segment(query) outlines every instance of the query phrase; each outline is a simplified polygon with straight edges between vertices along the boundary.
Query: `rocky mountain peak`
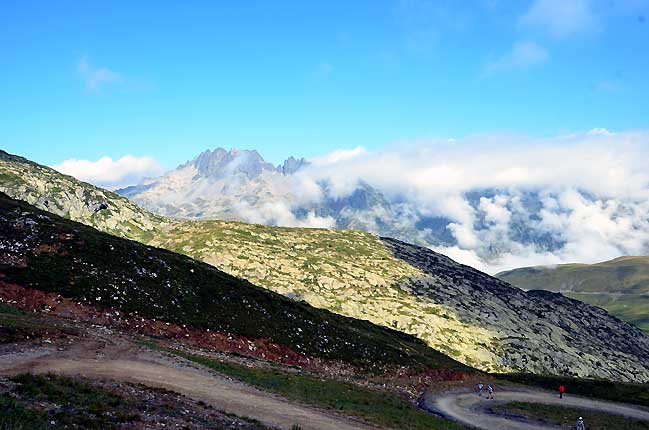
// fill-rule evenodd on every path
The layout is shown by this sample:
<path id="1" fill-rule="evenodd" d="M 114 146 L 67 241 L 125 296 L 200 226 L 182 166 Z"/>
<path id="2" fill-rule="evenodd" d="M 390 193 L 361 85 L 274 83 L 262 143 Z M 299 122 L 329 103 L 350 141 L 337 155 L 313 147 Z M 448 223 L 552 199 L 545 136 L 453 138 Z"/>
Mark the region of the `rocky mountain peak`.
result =
<path id="1" fill-rule="evenodd" d="M 257 177 L 264 171 L 277 172 L 286 175 L 291 175 L 303 167 L 309 164 L 307 160 L 303 158 L 296 158 L 291 156 L 280 165 L 276 167 L 265 161 L 258 151 L 254 150 L 239 150 L 233 148 L 229 150 L 220 147 L 213 150 L 206 150 L 202 152 L 192 160 L 182 166 L 193 165 L 197 169 L 200 176 L 214 178 L 222 178 L 240 173 L 251 179 Z"/>
<path id="2" fill-rule="evenodd" d="M 190 164 L 194 165 L 201 176 L 214 177 L 220 178 L 226 176 L 240 173 L 250 178 L 254 178 L 264 171 L 270 171 L 275 169 L 273 165 L 266 162 L 256 150 L 244 150 L 230 149 L 229 151 L 222 148 L 217 148 L 212 151 L 207 150 L 198 155 Z"/>
<path id="3" fill-rule="evenodd" d="M 291 155 L 289 158 L 284 161 L 283 165 L 276 167 L 283 175 L 290 175 L 294 173 L 303 167 L 308 165 L 309 163 L 305 158 L 301 158 L 297 159 Z"/>

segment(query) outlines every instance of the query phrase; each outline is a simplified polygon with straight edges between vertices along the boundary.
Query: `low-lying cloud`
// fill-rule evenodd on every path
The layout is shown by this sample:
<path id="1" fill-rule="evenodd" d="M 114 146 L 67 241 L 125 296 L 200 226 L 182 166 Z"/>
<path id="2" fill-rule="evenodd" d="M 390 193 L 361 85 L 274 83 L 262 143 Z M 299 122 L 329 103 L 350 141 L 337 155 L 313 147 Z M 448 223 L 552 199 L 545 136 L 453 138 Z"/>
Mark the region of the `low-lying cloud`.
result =
<path id="1" fill-rule="evenodd" d="M 396 143 L 375 152 L 361 147 L 337 150 L 311 160 L 310 164 L 287 176 L 273 170 L 247 183 L 241 176 L 191 183 L 174 194 L 165 194 L 159 203 L 180 206 L 197 196 L 213 202 L 196 210 L 231 214 L 237 219 L 263 224 L 306 227 L 335 227 L 340 219 L 353 221 L 347 225 L 426 244 L 460 262 L 491 273 L 522 266 L 603 261 L 623 255 L 649 255 L 649 131 L 612 132 L 604 129 L 594 129 L 587 132 L 537 139 L 512 135 L 475 136 L 456 140 L 448 139 Z M 158 164 L 152 158 L 127 156 L 116 160 L 105 157 L 96 161 L 68 160 L 54 167 L 63 172 L 107 188 L 118 188 L 161 173 Z M 352 197 L 349 204 L 341 201 L 368 186 L 379 190 L 391 205 L 387 207 L 371 196 L 368 206 Z M 219 192 L 214 191 L 217 183 L 222 185 Z"/>
<path id="2" fill-rule="evenodd" d="M 70 175 L 80 180 L 88 182 L 111 190 L 138 183 L 148 177 L 158 176 L 162 171 L 161 167 L 155 159 L 146 156 L 142 157 L 138 157 L 131 155 L 127 155 L 115 160 L 106 156 L 102 157 L 96 161 L 72 159 L 68 159 L 52 167 L 62 173 Z"/>
<path id="3" fill-rule="evenodd" d="M 649 252 L 649 133 L 644 131 L 615 133 L 602 129 L 595 129 L 588 132 L 541 139 L 533 139 L 517 136 L 479 136 L 462 139 L 399 144 L 379 151 L 369 151 L 362 148 L 335 151 L 328 156 L 318 158 L 314 164 L 294 175 L 301 185 L 327 181 L 333 193 L 342 197 L 352 192 L 361 180 L 379 189 L 394 201 L 408 201 L 422 215 L 447 218 L 450 222 L 447 228 L 456 240 L 456 246 L 436 248 L 459 261 L 492 273 L 505 269 L 527 265 L 601 261 L 627 254 L 645 254 Z M 521 226 L 560 245 L 554 249 L 519 239 Z M 482 192 L 483 196 L 472 200 L 470 196 Z M 532 206 L 527 200 L 534 198 Z"/>

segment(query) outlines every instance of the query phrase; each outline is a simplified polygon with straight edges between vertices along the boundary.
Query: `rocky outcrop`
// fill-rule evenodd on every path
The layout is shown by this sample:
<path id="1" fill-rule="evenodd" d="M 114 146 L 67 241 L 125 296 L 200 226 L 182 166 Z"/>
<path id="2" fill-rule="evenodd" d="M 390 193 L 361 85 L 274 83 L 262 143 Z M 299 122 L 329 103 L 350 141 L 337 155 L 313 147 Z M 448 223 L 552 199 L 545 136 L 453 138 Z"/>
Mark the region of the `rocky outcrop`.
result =
<path id="1" fill-rule="evenodd" d="M 287 159 L 286 159 L 282 165 L 277 167 L 278 171 L 280 171 L 284 175 L 292 175 L 305 166 L 306 166 L 310 163 L 306 159 L 302 158 L 297 159 L 291 156 Z"/>
<path id="2" fill-rule="evenodd" d="M 422 270 L 426 275 L 418 280 L 419 286 L 417 291 L 434 301 L 455 309 L 460 320 L 469 323 L 476 323 L 493 333 L 501 351 L 500 357 L 502 364 L 508 367 L 541 373 L 545 372 L 641 381 L 646 380 L 649 367 L 649 338 L 636 327 L 622 322 L 602 309 L 566 297 L 560 294 L 541 290 L 523 291 L 497 279 L 427 249 L 386 238 L 384 242 L 392 251 L 395 256 Z"/>
<path id="3" fill-rule="evenodd" d="M 0 151 L 0 190 L 14 198 L 25 201 L 35 206 L 72 220 L 79 221 L 104 231 L 108 231 L 119 236 L 137 240 L 144 240 L 166 223 L 163 218 L 152 214 L 132 203 L 127 199 L 114 193 L 77 180 L 23 158 Z"/>
<path id="4" fill-rule="evenodd" d="M 580 264 L 576 263 L 551 266 L 524 267 L 499 273 L 495 276 L 502 280 L 525 290 L 540 289 L 557 292 L 602 308 L 623 320 L 632 323 L 649 334 L 649 256 L 625 256 L 594 264 Z"/>

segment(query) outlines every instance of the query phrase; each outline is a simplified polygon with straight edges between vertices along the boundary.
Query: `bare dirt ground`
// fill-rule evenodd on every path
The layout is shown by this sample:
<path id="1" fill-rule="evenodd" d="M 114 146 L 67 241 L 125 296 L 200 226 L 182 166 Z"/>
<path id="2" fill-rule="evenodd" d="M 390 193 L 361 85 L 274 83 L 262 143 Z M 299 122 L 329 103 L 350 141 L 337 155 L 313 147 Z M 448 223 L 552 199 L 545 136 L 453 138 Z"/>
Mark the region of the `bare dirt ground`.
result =
<path id="1" fill-rule="evenodd" d="M 354 419 L 337 415 L 293 402 L 272 394 L 261 391 L 183 359 L 147 349 L 134 343 L 131 336 L 96 325 L 83 325 L 87 328 L 72 337 L 34 339 L 26 343 L 0 345 L 0 376 L 9 376 L 24 372 L 60 374 L 143 384 L 150 387 L 162 388 L 183 394 L 192 399 L 205 402 L 217 409 L 243 417 L 253 418 L 270 426 L 287 429 L 297 425 L 306 430 L 369 430 L 378 428 Z M 475 428 L 490 430 L 556 430 L 556 428 L 496 415 L 488 410 L 491 406 L 515 400 L 584 408 L 613 413 L 639 419 L 649 420 L 649 410 L 632 406 L 569 396 L 561 400 L 552 393 L 528 390 L 498 390 L 495 400 L 488 400 L 466 391 L 458 391 L 449 386 L 446 392 L 430 393 L 423 398 L 423 406 L 448 418 Z"/>
<path id="2" fill-rule="evenodd" d="M 337 429 L 344 430 L 368 430 L 377 428 L 353 420 L 290 402 L 274 395 L 260 391 L 195 365 L 179 358 L 173 358 L 136 346 L 125 336 L 106 331 L 102 334 L 91 334 L 59 348 L 46 346 L 0 356 L 0 375 L 9 376 L 24 372 L 41 373 L 49 372 L 66 375 L 79 375 L 91 378 L 103 378 L 136 383 L 176 391 L 196 400 L 201 400 L 218 409 L 240 416 L 254 418 L 268 425 L 285 429 L 298 424 L 302 429 L 321 430 Z"/>
<path id="3" fill-rule="evenodd" d="M 570 407 L 576 407 L 595 410 L 643 420 L 649 420 L 649 410 L 628 405 L 588 399 L 579 397 L 565 396 L 561 400 L 554 393 L 527 390 L 523 391 L 503 391 L 495 394 L 495 400 L 488 400 L 484 397 L 479 397 L 473 393 L 455 393 L 436 397 L 425 396 L 424 400 L 425 406 L 429 409 L 434 410 L 449 418 L 480 429 L 489 430 L 556 430 L 557 428 L 530 423 L 526 423 L 491 414 L 485 410 L 496 403 L 500 404 L 513 401 L 521 401 L 534 403 L 549 404 Z"/>

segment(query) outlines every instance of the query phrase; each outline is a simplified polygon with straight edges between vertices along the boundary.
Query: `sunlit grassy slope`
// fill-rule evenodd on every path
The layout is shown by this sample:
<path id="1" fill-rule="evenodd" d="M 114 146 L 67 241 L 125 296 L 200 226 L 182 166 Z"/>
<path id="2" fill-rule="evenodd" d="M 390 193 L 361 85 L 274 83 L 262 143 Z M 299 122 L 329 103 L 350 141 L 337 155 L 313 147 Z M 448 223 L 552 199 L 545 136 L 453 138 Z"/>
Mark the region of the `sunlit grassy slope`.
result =
<path id="1" fill-rule="evenodd" d="M 589 293 L 614 293 L 637 294 L 649 294 L 649 257 L 643 256 L 627 256 L 596 264 L 566 264 L 555 266 L 545 266 L 521 268 L 499 273 L 498 277 L 524 289 L 544 289 L 554 291 Z"/>

